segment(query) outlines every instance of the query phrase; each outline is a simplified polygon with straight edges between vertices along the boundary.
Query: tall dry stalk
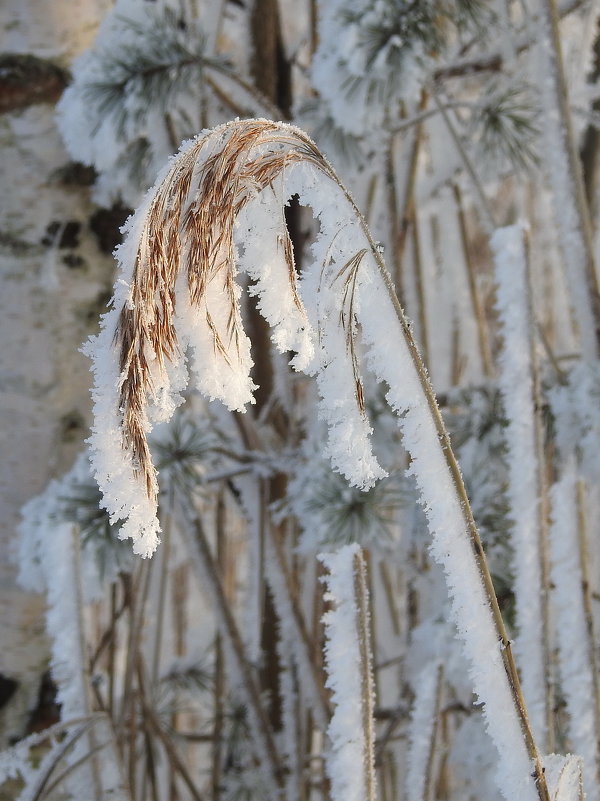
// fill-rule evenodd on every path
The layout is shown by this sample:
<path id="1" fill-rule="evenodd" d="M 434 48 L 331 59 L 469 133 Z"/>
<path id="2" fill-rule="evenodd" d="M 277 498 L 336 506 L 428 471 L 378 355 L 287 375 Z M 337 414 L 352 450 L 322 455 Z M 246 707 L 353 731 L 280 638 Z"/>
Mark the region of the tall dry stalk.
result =
<path id="1" fill-rule="evenodd" d="M 236 253 L 233 236 L 236 219 L 256 197 L 267 199 L 295 164 L 304 167 L 303 180 L 312 187 L 326 185 L 347 205 L 348 220 L 365 246 L 331 277 L 330 288 L 342 285 L 343 298 L 341 322 L 354 376 L 354 391 L 359 415 L 364 415 L 361 380 L 358 371 L 356 314 L 371 348 L 371 361 L 377 375 L 390 385 L 389 399 L 399 415 L 424 504 L 428 510 L 437 560 L 445 564 L 453 592 L 454 616 L 460 627 L 467 601 L 457 601 L 455 572 L 460 564 L 469 566 L 473 580 L 468 590 L 481 618 L 480 632 L 498 652 L 499 668 L 480 654 L 480 644 L 469 635 L 470 621 L 464 620 L 463 638 L 470 662 L 477 667 L 478 691 L 487 705 L 490 727 L 498 714 L 513 713 L 522 740 L 509 736 L 503 725 L 493 731 L 499 748 L 511 759 L 522 747 L 520 777 L 505 775 L 505 782 L 529 782 L 532 792 L 544 801 L 549 798 L 540 754 L 533 736 L 512 651 L 464 484 L 426 370 L 381 255 L 356 205 L 314 143 L 298 129 L 262 120 L 246 120 L 227 124 L 195 141 L 179 154 L 131 225 L 132 232 L 120 255 L 123 265 L 133 254 L 133 271 L 126 274 L 126 290 L 121 289 L 122 304 L 106 317 L 96 365 L 99 382 L 95 403 L 106 419 L 108 403 L 110 431 L 121 430 L 123 457 L 111 451 L 105 461 L 102 425 L 97 423 L 93 438 L 98 477 L 108 502 L 128 518 L 123 531 L 136 540 L 138 550 L 148 556 L 156 545 L 155 515 L 157 484 L 146 438 L 149 397 L 164 415 L 170 407 L 168 399 L 187 342 L 179 317 L 181 304 L 187 304 L 200 321 L 215 362 L 223 365 L 223 377 L 239 363 L 248 363 L 235 278 Z M 299 348 L 308 322 L 295 271 L 289 237 L 282 213 L 279 239 L 287 269 L 287 290 L 297 327 L 294 341 L 286 341 L 284 348 Z M 371 302 L 390 312 L 388 336 L 395 337 L 405 359 L 400 376 L 397 362 L 390 362 L 387 342 L 379 341 L 375 316 L 366 316 Z M 237 407 L 251 399 L 251 383 L 230 395 L 225 377 L 219 386 L 205 384 L 205 391 Z M 113 340 L 118 351 L 119 394 L 113 406 L 114 375 L 101 376 L 102 347 L 113 353 Z M 131 498 L 115 485 L 114 472 L 122 474 L 129 472 L 128 489 L 137 488 Z M 443 487 L 431 485 L 426 476 L 432 459 L 443 478 Z M 326 254 L 316 292 L 325 292 L 324 275 L 332 266 Z M 277 311 L 268 306 L 265 313 L 272 325 L 281 325 Z M 218 320 L 209 303 L 216 287 L 219 291 Z M 209 380 L 202 372 L 209 367 L 199 364 L 200 385 Z M 259 276 L 264 296 L 270 292 L 268 282 Z M 328 250 L 340 246 L 338 234 L 334 234 Z M 360 285 L 361 307 L 354 306 L 355 292 Z M 275 776 L 279 769 L 277 759 L 269 757 Z M 498 703 L 500 686 L 508 701 Z M 146 496 L 145 508 L 140 501 L 140 489 Z M 362 285 L 367 273 L 371 288 Z M 356 471 L 349 452 L 350 470 Z"/>

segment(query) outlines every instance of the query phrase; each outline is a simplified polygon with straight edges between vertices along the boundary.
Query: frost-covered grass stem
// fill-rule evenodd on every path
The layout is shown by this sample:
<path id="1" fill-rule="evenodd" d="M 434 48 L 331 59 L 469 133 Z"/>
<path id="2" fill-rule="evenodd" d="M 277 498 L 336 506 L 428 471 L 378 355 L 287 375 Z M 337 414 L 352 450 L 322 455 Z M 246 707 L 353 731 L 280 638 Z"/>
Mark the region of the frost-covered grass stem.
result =
<path id="1" fill-rule="evenodd" d="M 353 544 L 343 546 L 335 552 L 318 555 L 328 570 L 325 580 L 327 589 L 325 599 L 331 602 L 331 608 L 323 617 L 326 637 L 325 654 L 326 658 L 327 686 L 332 692 L 333 714 L 328 728 L 330 751 L 327 757 L 327 773 L 330 780 L 332 801 L 376 801 L 374 731 L 374 700 L 366 570 L 360 547 Z"/>
<path id="2" fill-rule="evenodd" d="M 497 304 L 503 339 L 503 345 L 499 361 L 499 383 L 507 420 L 505 432 L 509 480 L 508 499 L 511 506 L 513 554 L 518 633 L 516 647 L 520 659 L 523 686 L 535 731 L 550 753 L 553 749 L 553 704 L 548 596 L 547 497 L 544 478 L 545 474 L 538 375 L 534 343 L 533 313 L 525 230 L 521 224 L 497 229 L 491 240 L 496 270 Z"/>
<path id="3" fill-rule="evenodd" d="M 360 659 L 361 683 L 361 704 L 364 738 L 365 801 L 376 801 L 375 755 L 374 700 L 373 663 L 371 640 L 372 634 L 369 606 L 369 595 L 367 587 L 367 569 L 362 552 L 356 552 L 353 558 L 354 590 L 357 615 L 356 624 L 357 628 Z"/>
<path id="4" fill-rule="evenodd" d="M 124 278 L 116 285 L 120 304 L 107 315 L 94 353 L 97 388 L 95 395 L 97 418 L 93 439 L 98 477 L 112 514 L 125 516 L 124 535 L 133 537 L 136 551 L 148 557 L 157 546 L 159 526 L 156 517 L 157 482 L 146 439 L 153 418 L 169 419 L 189 378 L 182 354 L 190 347 L 197 384 L 203 393 L 239 411 L 253 399 L 250 344 L 243 328 L 236 273 L 238 261 L 255 283 L 261 311 L 274 330 L 272 339 L 281 351 L 295 351 L 291 366 L 316 374 L 321 415 L 328 428 L 327 452 L 334 467 L 356 486 L 368 487 L 385 474 L 373 454 L 360 374 L 359 337 L 365 346 L 367 362 L 375 377 L 388 386 L 387 401 L 396 413 L 432 535 L 432 554 L 444 566 L 452 602 L 451 608 L 470 664 L 475 691 L 483 702 L 487 726 L 501 756 L 500 787 L 508 799 L 516 794 L 548 801 L 548 792 L 509 641 L 460 471 L 423 362 L 382 257 L 356 205 L 334 171 L 310 139 L 296 128 L 263 120 L 243 120 L 222 126 L 187 144 L 167 169 L 130 224 L 130 233 L 120 252 Z M 311 205 L 320 223 L 320 234 L 313 248 L 314 263 L 298 277 L 284 214 L 284 204 L 295 193 L 302 204 Z M 280 765 L 268 729 L 259 723 L 266 760 L 275 779 Z M 220 598 L 214 570 L 208 571 L 218 609 L 224 609 L 225 628 L 230 629 L 229 610 Z M 234 228 L 243 239 L 243 253 L 235 253 Z M 210 564 L 207 546 L 198 561 Z"/>
<path id="5" fill-rule="evenodd" d="M 600 318 L 600 300 L 598 280 L 595 263 L 592 229 L 583 180 L 580 158 L 573 129 L 558 26 L 559 18 L 555 0 L 542 0 L 539 7 L 542 34 L 541 95 L 544 102 L 546 153 L 545 167 L 553 193 L 554 212 L 570 290 L 573 316 L 577 321 L 583 357 L 589 362 L 598 356 L 597 334 Z"/>

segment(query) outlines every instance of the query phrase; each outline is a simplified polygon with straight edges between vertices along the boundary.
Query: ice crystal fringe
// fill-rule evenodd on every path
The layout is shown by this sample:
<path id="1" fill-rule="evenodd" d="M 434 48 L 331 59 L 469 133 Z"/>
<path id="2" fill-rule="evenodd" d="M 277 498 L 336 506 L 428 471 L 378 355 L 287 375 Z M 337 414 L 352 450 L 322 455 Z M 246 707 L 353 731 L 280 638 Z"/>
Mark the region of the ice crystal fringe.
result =
<path id="1" fill-rule="evenodd" d="M 310 205 L 321 226 L 313 251 L 313 261 L 298 280 L 284 230 L 267 232 L 261 264 L 272 264 L 275 275 L 281 275 L 284 257 L 288 278 L 274 304 L 260 266 L 255 267 L 262 313 L 275 328 L 274 340 L 297 352 L 295 365 L 315 374 L 321 397 L 319 411 L 329 430 L 325 451 L 335 467 L 357 486 L 368 487 L 385 474 L 372 454 L 357 355 L 359 338 L 367 350 L 367 360 L 376 378 L 388 385 L 387 400 L 397 415 L 433 540 L 432 554 L 444 567 L 452 603 L 452 616 L 464 645 L 476 694 L 485 705 L 486 724 L 501 756 L 498 784 L 507 799 L 548 799 L 539 753 L 531 733 L 510 648 L 464 488 L 429 380 L 381 257 L 356 206 L 314 144 L 298 128 L 262 120 L 237 121 L 204 133 L 181 149 L 129 225 L 129 234 L 119 253 L 121 268 L 114 308 L 105 316 L 101 333 L 87 348 L 94 361 L 96 420 L 91 440 L 97 477 L 111 515 L 125 519 L 122 536 L 133 538 L 135 551 L 149 557 L 157 545 L 159 527 L 156 517 L 157 481 L 145 438 L 153 419 L 169 417 L 186 382 L 185 349 L 190 346 L 199 390 L 237 410 L 252 401 L 249 348 L 240 317 L 234 230 L 241 245 L 256 235 L 252 210 L 256 206 L 260 219 L 272 193 L 283 203 L 296 193 L 301 204 Z M 280 308 L 296 310 L 282 319 Z"/>
<path id="2" fill-rule="evenodd" d="M 507 423 L 505 432 L 509 479 L 508 496 L 512 521 L 513 566 L 518 632 L 515 649 L 521 667 L 523 689 L 534 731 L 543 743 L 547 736 L 545 659 L 542 622 L 544 617 L 540 545 L 537 447 L 531 338 L 532 326 L 523 226 L 519 224 L 496 230 L 490 242 L 494 256 L 497 287 L 497 304 L 504 346 L 500 358 L 499 382 Z"/>

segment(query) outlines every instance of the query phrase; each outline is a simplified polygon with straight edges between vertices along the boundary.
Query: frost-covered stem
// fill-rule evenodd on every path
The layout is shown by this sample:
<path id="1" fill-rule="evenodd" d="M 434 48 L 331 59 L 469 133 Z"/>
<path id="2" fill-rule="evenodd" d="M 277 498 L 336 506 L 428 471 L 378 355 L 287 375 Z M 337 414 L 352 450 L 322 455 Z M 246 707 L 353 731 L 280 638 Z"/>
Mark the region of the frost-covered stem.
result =
<path id="1" fill-rule="evenodd" d="M 529 275 L 525 236 L 522 225 L 514 225 L 496 230 L 491 240 L 496 270 L 497 305 L 503 338 L 503 346 L 499 363 L 499 384 L 507 419 L 506 438 L 509 482 L 508 495 L 513 523 L 512 534 L 518 633 L 515 648 L 520 658 L 523 687 L 535 732 L 545 745 L 548 752 L 552 752 L 553 708 L 553 694 L 550 674 L 551 660 L 548 590 L 547 504 L 538 373 L 534 343 L 532 296 Z"/>
<path id="2" fill-rule="evenodd" d="M 325 652 L 328 687 L 332 690 L 333 713 L 328 729 L 331 746 L 327 755 L 327 774 L 331 782 L 331 801 L 376 801 L 372 667 L 370 646 L 368 594 L 364 562 L 358 544 L 340 547 L 336 552 L 318 555 L 328 570 L 325 581 L 327 588 L 326 599 L 332 603 L 332 608 L 323 616 L 326 638 Z"/>
<path id="3" fill-rule="evenodd" d="M 56 767 L 66 755 L 81 738 L 88 733 L 97 722 L 105 719 L 105 713 L 96 713 L 81 724 L 81 727 L 72 732 L 67 734 L 55 751 L 53 760 L 49 765 L 36 779 L 35 784 L 32 789 L 28 791 L 27 798 L 31 801 L 41 801 L 46 795 L 46 790 L 50 779 Z"/>
<path id="4" fill-rule="evenodd" d="M 158 801 L 155 759 L 154 757 L 153 744 L 150 735 L 152 729 L 152 725 L 142 725 L 142 735 L 144 750 L 145 762 L 139 798 L 144 801 L 148 798 L 147 787 L 148 780 L 152 791 L 151 801 Z M 142 712 L 145 719 L 149 717 L 146 710 L 148 706 L 147 697 L 147 690 L 145 672 L 145 668 L 142 662 L 142 658 L 139 654 L 136 664 L 136 669 L 138 685 L 138 691 Z M 147 720 L 143 721 L 147 724 Z"/>
<path id="5" fill-rule="evenodd" d="M 594 360 L 598 354 L 598 331 L 600 327 L 599 287 L 594 260 L 593 236 L 578 150 L 573 130 L 562 58 L 559 29 L 559 19 L 555 0 L 542 0 L 540 7 L 544 33 L 548 40 L 542 44 L 545 57 L 542 79 L 542 96 L 546 101 L 545 128 L 547 143 L 546 166 L 548 177 L 552 187 L 556 222 L 560 236 L 560 243 L 570 286 L 573 317 L 577 320 L 583 356 L 587 360 Z"/>
<path id="6" fill-rule="evenodd" d="M 471 180 L 474 189 L 480 203 L 479 209 L 481 213 L 483 227 L 489 235 L 496 228 L 494 217 L 479 177 L 471 160 L 451 119 L 447 109 L 434 91 L 432 96 L 435 103 L 442 116 L 467 172 Z"/>
<path id="7" fill-rule="evenodd" d="M 490 623 L 494 628 L 499 643 L 503 667 L 512 699 L 514 711 L 519 721 L 526 751 L 532 763 L 534 780 L 537 794 L 541 801 L 550 801 L 542 764 L 542 759 L 533 734 L 510 641 L 499 606 L 493 583 L 460 469 L 451 445 L 427 371 L 411 332 L 411 327 L 398 300 L 392 281 L 361 214 L 350 195 L 344 190 L 349 201 L 369 243 L 382 280 L 386 288 L 414 366 L 436 432 L 441 454 L 449 474 L 471 548 L 470 551 L 490 613 Z"/>
<path id="8" fill-rule="evenodd" d="M 225 687 L 224 678 L 224 658 L 221 634 L 217 633 L 215 638 L 214 685 L 214 713 L 212 753 L 211 788 L 211 796 L 214 801 L 219 801 L 221 792 L 221 771 L 223 724 L 224 707 L 223 700 Z"/>
<path id="9" fill-rule="evenodd" d="M 214 713 L 211 782 L 211 796 L 214 801 L 219 801 L 221 793 L 222 753 L 222 745 L 224 713 L 225 679 L 225 666 L 224 651 L 221 632 L 217 631 L 215 637 L 214 686 Z M 226 528 L 224 491 L 220 490 L 217 500 L 215 527 L 217 559 L 220 575 L 223 575 L 226 563 Z"/>
<path id="10" fill-rule="evenodd" d="M 403 120 L 394 127 L 392 133 L 396 134 L 404 131 L 439 114 L 441 109 L 436 108 L 418 112 L 411 117 Z M 473 110 L 478 108 L 477 104 L 471 102 L 459 101 L 449 101 L 443 104 L 445 109 L 465 109 Z"/>
<path id="11" fill-rule="evenodd" d="M 592 777 L 593 768 L 587 766 L 584 759 L 584 775 L 589 774 L 588 782 L 589 788 L 587 795 L 589 801 L 597 801 L 600 797 L 600 672 L 597 658 L 595 629 L 592 605 L 592 595 L 589 574 L 588 529 L 586 514 L 586 488 L 584 480 L 578 479 L 576 486 L 577 518 L 578 529 L 579 561 L 581 577 L 581 588 L 587 637 L 586 644 L 592 680 L 594 699 L 595 723 L 596 739 L 595 776 Z"/>
<path id="12" fill-rule="evenodd" d="M 588 648 L 593 679 L 596 715 L 597 730 L 600 738 L 600 674 L 595 645 L 596 641 L 593 611 L 591 584 L 589 574 L 588 528 L 586 514 L 586 486 L 584 481 L 579 479 L 577 483 L 578 538 L 581 575 L 582 579 L 582 589 L 586 622 Z M 600 751 L 598 757 L 598 781 L 600 784 Z"/>
<path id="13" fill-rule="evenodd" d="M 224 632 L 227 636 L 240 678 L 249 708 L 257 723 L 256 728 L 257 738 L 260 743 L 261 758 L 264 758 L 272 779 L 276 796 L 279 797 L 282 790 L 283 768 L 266 714 L 261 704 L 260 694 L 252 673 L 252 669 L 247 660 L 242 640 L 228 603 L 200 520 L 197 517 L 194 521 L 190 521 L 194 528 L 195 536 L 190 533 L 188 538 L 192 560 L 199 568 L 202 575 L 206 577 L 211 596 L 224 627 Z M 187 526 L 183 529 L 187 534 Z"/>
<path id="14" fill-rule="evenodd" d="M 369 595 L 367 587 L 367 570 L 363 554 L 359 551 L 353 556 L 354 589 L 357 617 L 356 623 L 358 634 L 361 676 L 361 708 L 363 725 L 364 741 L 365 801 L 376 801 L 375 750 L 373 663 L 371 644 L 371 626 L 369 604 Z"/>
<path id="15" fill-rule="evenodd" d="M 132 583 L 130 602 L 130 622 L 125 671 L 123 685 L 123 694 L 120 713 L 116 729 L 119 742 L 127 737 L 128 767 L 128 780 L 132 796 L 135 800 L 137 793 L 137 769 L 138 765 L 137 742 L 138 735 L 137 716 L 134 707 L 135 695 L 133 691 L 134 677 L 137 669 L 137 665 L 141 635 L 144 623 L 144 612 L 149 591 L 151 567 L 149 562 L 143 562 L 138 573 L 137 582 Z"/>
<path id="16" fill-rule="evenodd" d="M 598 738 L 600 732 L 598 715 L 597 688 L 593 651 L 594 643 L 589 640 L 585 603 L 585 590 L 577 528 L 581 518 L 578 512 L 576 457 L 572 454 L 563 458 L 562 475 L 551 491 L 552 507 L 551 546 L 553 591 L 561 681 L 569 718 L 568 733 L 570 744 L 583 759 L 588 801 L 597 801 L 600 797 Z"/>
<path id="17" fill-rule="evenodd" d="M 150 562 L 143 562 L 139 567 L 137 581 L 132 582 L 130 594 L 130 621 L 127 648 L 126 664 L 123 683 L 123 695 L 120 713 L 117 723 L 117 732 L 119 739 L 121 739 L 133 698 L 132 692 L 136 661 L 144 618 L 144 610 L 149 588 Z M 129 715 L 130 723 L 135 716 Z"/>
<path id="18" fill-rule="evenodd" d="M 400 615 L 397 607 L 395 595 L 387 563 L 382 559 L 379 564 L 381 579 L 385 593 L 389 614 L 393 629 L 395 635 L 399 635 L 401 631 Z"/>
<path id="19" fill-rule="evenodd" d="M 314 659 L 315 648 L 308 631 L 304 617 L 293 589 L 293 579 L 285 558 L 281 541 L 272 525 L 267 525 L 267 540 L 266 544 L 269 567 L 267 579 L 277 605 L 279 616 L 286 626 L 291 625 L 294 631 L 293 643 L 302 650 L 302 657 L 298 660 L 303 676 L 307 673 L 306 679 L 312 684 L 311 694 L 317 726 L 325 731 L 330 715 L 329 702 Z M 276 571 L 276 575 L 271 571 Z"/>
<path id="20" fill-rule="evenodd" d="M 464 259 L 468 281 L 470 298 L 477 327 L 480 356 L 485 377 L 489 378 L 493 376 L 494 371 L 488 329 L 488 322 L 485 315 L 475 269 L 470 249 L 464 208 L 460 189 L 457 184 L 453 183 L 452 187 L 456 204 L 458 221 Z"/>
<path id="21" fill-rule="evenodd" d="M 110 622 L 108 652 L 108 713 L 112 720 L 114 718 L 115 692 L 115 664 L 117 645 L 116 636 L 117 638 L 117 585 L 113 582 L 110 592 Z"/>

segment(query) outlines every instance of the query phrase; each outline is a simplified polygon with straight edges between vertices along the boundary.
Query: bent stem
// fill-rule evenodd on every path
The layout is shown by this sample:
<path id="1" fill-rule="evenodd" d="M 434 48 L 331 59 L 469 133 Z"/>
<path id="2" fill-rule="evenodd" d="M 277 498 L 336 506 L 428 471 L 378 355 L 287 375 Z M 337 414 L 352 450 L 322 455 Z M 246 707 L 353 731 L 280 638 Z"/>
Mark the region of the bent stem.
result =
<path id="1" fill-rule="evenodd" d="M 341 186 L 361 225 L 364 234 L 371 246 L 371 250 L 402 331 L 418 376 L 421 388 L 437 433 L 439 443 L 462 514 L 464 523 L 471 545 L 471 552 L 484 593 L 492 614 L 492 619 L 501 648 L 502 661 L 510 689 L 515 710 L 519 720 L 528 755 L 532 762 L 534 779 L 540 801 L 550 801 L 541 755 L 534 738 L 509 637 L 501 613 L 479 533 L 475 521 L 460 469 L 455 455 L 424 363 L 412 334 L 410 325 L 399 302 L 392 282 L 381 255 L 376 246 L 360 211 L 347 191 L 336 176 L 337 183 Z"/>
<path id="2" fill-rule="evenodd" d="M 373 241 L 360 212 L 348 194 L 346 194 L 361 222 L 364 233 L 371 245 L 373 255 L 385 285 L 416 369 L 423 394 L 427 402 L 431 418 L 434 423 L 440 446 L 462 513 L 464 523 L 471 545 L 471 552 L 483 590 L 492 614 L 492 619 L 501 648 L 502 661 L 510 689 L 515 710 L 519 720 L 527 752 L 533 764 L 534 781 L 540 801 L 550 801 L 540 753 L 533 735 L 510 641 L 499 606 L 485 554 L 459 466 L 455 455 L 425 366 L 411 332 L 410 325 L 400 305 L 384 262 Z"/>
<path id="3" fill-rule="evenodd" d="M 188 146 L 173 162 L 157 190 L 132 223 L 133 246 L 121 252 L 122 265 L 131 284 L 123 306 L 108 313 L 98 343 L 96 409 L 121 430 L 124 455 L 105 459 L 106 446 L 98 429 L 92 443 L 98 454 L 97 473 L 107 504 L 128 518 L 124 535 L 133 537 L 137 551 L 149 557 L 157 544 L 156 477 L 146 440 L 148 396 L 166 393 L 160 414 L 173 413 L 167 361 L 174 372 L 183 369 L 181 354 L 193 336 L 175 306 L 175 286 L 181 266 L 188 272 L 182 297 L 199 332 L 193 348 L 212 348 L 213 360 L 195 360 L 199 389 L 236 410 L 253 400 L 248 341 L 243 331 L 233 236 L 235 220 L 248 203 L 265 191 L 246 224 L 248 232 L 242 262 L 251 278 L 256 278 L 266 320 L 274 327 L 282 350 L 296 350 L 296 369 L 310 367 L 307 314 L 299 294 L 294 260 L 281 258 L 274 281 L 251 260 L 260 261 L 264 249 L 263 230 L 283 244 L 289 236 L 279 207 L 286 202 L 276 182 L 287 168 L 301 163 L 309 171 L 295 174 L 302 200 L 312 203 L 311 189 L 331 181 L 347 202 L 348 220 L 329 214 L 322 218 L 322 240 L 309 285 L 322 348 L 331 357 L 318 367 L 317 378 L 323 399 L 333 386 L 337 395 L 322 406 L 329 428 L 332 463 L 359 487 L 369 485 L 384 473 L 368 450 L 370 427 L 361 405 L 354 338 L 361 331 L 376 378 L 389 384 L 388 400 L 398 415 L 429 520 L 435 557 L 446 569 L 453 611 L 497 747 L 513 766 L 501 785 L 505 794 L 550 801 L 541 757 L 534 739 L 511 648 L 465 487 L 426 369 L 382 257 L 357 206 L 329 164 L 306 134 L 290 126 L 257 120 L 231 122 Z M 256 713 L 265 759 L 277 789 L 281 788 L 281 764 L 272 735 L 261 711 L 257 691 L 222 592 L 201 527 L 197 523 L 196 560 L 208 566 L 208 578 L 243 677 L 250 705 Z M 118 397 L 114 397 L 115 382 L 101 363 L 106 350 L 113 357 L 120 350 Z M 341 246 L 337 235 L 351 225 L 360 236 Z M 357 267 L 348 282 L 338 281 L 340 264 Z M 129 479 L 130 497 L 114 477 L 124 473 Z M 395 360 L 389 357 L 390 336 L 399 344 Z M 138 490 L 146 487 L 145 507 L 138 503 Z M 473 628 L 471 614 L 474 605 L 479 612 Z M 222 324 L 218 327 L 211 311 L 219 312 Z M 281 316 L 281 295 L 285 297 L 285 320 Z M 158 357 L 150 364 L 146 355 L 152 351 Z M 331 267 L 330 286 L 322 279 Z M 334 327 L 342 310 L 342 329 Z"/>

